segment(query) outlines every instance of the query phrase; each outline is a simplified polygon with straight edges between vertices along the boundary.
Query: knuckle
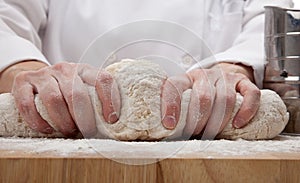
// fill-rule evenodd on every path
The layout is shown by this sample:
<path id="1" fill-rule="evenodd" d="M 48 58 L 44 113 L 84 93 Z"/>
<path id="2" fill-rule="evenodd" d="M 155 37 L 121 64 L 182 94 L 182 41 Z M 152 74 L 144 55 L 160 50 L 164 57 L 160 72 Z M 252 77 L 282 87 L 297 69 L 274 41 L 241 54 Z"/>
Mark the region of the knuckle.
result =
<path id="1" fill-rule="evenodd" d="M 232 75 L 234 78 L 238 78 L 240 80 L 249 80 L 249 78 L 245 75 L 241 73 L 232 73 Z"/>
<path id="2" fill-rule="evenodd" d="M 205 105 L 211 105 L 212 103 L 212 96 L 210 94 L 204 93 L 202 94 L 200 94 L 199 97 L 200 104 Z"/>
<path id="3" fill-rule="evenodd" d="M 253 96 L 254 96 L 258 98 L 262 97 L 261 96 L 261 93 L 259 89 L 257 88 L 255 88 L 255 90 L 254 88 L 252 92 Z"/>
<path id="4" fill-rule="evenodd" d="M 31 111 L 29 110 L 34 107 L 34 106 L 33 102 L 27 99 L 23 99 L 18 101 L 17 100 L 17 105 L 20 111 L 20 112 L 27 113 L 27 111 Z"/>
<path id="5" fill-rule="evenodd" d="M 261 92 L 259 88 L 257 88 L 254 84 L 253 87 L 248 87 L 247 91 L 250 95 L 251 93 L 252 98 L 255 99 L 260 99 L 261 95 Z"/>
<path id="6" fill-rule="evenodd" d="M 56 104 L 61 102 L 62 101 L 62 97 L 55 92 L 48 92 L 47 95 L 47 102 Z"/>
<path id="7" fill-rule="evenodd" d="M 206 71 L 205 71 L 202 69 L 193 69 L 195 70 L 191 70 L 191 71 L 187 73 L 187 76 L 191 81 L 196 82 L 194 81 L 198 79 L 196 78 L 203 77 L 201 76 L 205 75 Z"/>
<path id="8" fill-rule="evenodd" d="M 189 72 L 188 73 L 188 74 L 193 76 L 202 75 L 204 71 L 201 69 L 194 69 Z"/>
<path id="9" fill-rule="evenodd" d="M 181 88 L 177 84 L 176 78 L 168 78 L 165 82 L 163 89 L 164 92 L 171 97 L 172 96 L 173 98 L 183 92 Z"/>
<path id="10" fill-rule="evenodd" d="M 38 76 L 42 74 L 43 72 L 43 70 L 38 70 L 40 71 L 23 71 L 18 73 L 15 78 L 15 82 L 21 82 L 25 81 L 30 80 L 31 77 Z"/>
<path id="11" fill-rule="evenodd" d="M 62 62 L 64 63 L 58 63 L 54 65 L 53 64 L 50 68 L 55 71 L 63 73 L 66 72 L 67 68 L 68 68 L 72 65 L 70 63 L 66 63 Z"/>
<path id="12" fill-rule="evenodd" d="M 50 67 L 53 69 L 56 70 L 62 70 L 65 64 L 66 63 L 58 63 Z"/>
<path id="13" fill-rule="evenodd" d="M 28 76 L 28 72 L 21 72 L 17 74 L 15 78 L 15 80 L 22 80 Z"/>
<path id="14" fill-rule="evenodd" d="M 98 74 L 97 81 L 103 85 L 103 84 L 106 85 L 111 85 L 113 82 L 114 81 L 112 75 L 107 72 L 101 72 Z"/>
<path id="15" fill-rule="evenodd" d="M 68 91 L 64 93 L 64 97 L 67 102 L 69 102 L 73 100 L 73 96 L 74 92 L 75 91 L 72 90 Z"/>
<path id="16" fill-rule="evenodd" d="M 14 84 L 16 85 L 17 84 L 18 85 L 24 82 L 27 76 L 26 73 L 20 72 L 22 73 L 17 74 L 15 78 L 14 79 Z"/>
<path id="17" fill-rule="evenodd" d="M 245 76 L 239 73 L 235 73 L 229 72 L 230 73 L 226 73 L 225 76 L 226 79 L 229 80 L 233 81 L 237 79 L 235 78 L 239 78 L 239 80 L 244 79 L 243 77 Z"/>
<path id="18" fill-rule="evenodd" d="M 77 66 L 78 66 L 77 71 L 78 75 L 81 76 L 89 74 L 93 71 L 93 67 L 88 64 L 82 63 L 78 63 Z"/>
<path id="19" fill-rule="evenodd" d="M 231 103 L 235 101 L 236 99 L 236 93 L 233 93 L 226 96 L 226 98 L 227 102 Z"/>

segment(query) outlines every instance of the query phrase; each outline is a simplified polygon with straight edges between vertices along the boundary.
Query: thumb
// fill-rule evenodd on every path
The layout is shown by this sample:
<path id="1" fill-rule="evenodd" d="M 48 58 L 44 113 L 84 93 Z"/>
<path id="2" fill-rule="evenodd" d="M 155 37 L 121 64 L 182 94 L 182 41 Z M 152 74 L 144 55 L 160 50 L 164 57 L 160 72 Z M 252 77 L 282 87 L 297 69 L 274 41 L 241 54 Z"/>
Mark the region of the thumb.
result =
<path id="1" fill-rule="evenodd" d="M 103 70 L 98 73 L 96 85 L 96 89 L 98 94 L 98 96 L 102 104 L 103 118 L 109 123 L 113 123 L 117 122 L 118 118 L 119 118 L 121 102 L 119 90 L 117 84 L 111 75 L 107 72 Z"/>
<path id="2" fill-rule="evenodd" d="M 162 124 L 166 129 L 170 129 L 171 130 L 175 128 L 178 122 L 180 114 L 181 106 L 181 99 L 182 93 L 186 90 L 191 87 L 192 84 L 190 80 L 187 76 L 188 75 L 182 75 L 178 76 L 173 76 L 168 78 L 164 83 L 162 87 L 161 104 Z"/>

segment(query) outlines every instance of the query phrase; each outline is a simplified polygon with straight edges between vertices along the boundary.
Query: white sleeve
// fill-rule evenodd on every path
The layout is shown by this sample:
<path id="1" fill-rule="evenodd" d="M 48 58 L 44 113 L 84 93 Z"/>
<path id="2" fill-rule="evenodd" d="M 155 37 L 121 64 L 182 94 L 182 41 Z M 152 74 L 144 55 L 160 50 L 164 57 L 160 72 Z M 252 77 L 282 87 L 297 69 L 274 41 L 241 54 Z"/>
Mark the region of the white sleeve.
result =
<path id="1" fill-rule="evenodd" d="M 39 60 L 48 63 L 46 59 L 41 52 L 42 44 L 40 36 L 46 24 L 47 18 L 47 12 L 48 0 L 0 0 L 0 51 L 1 49 L 0 58 L 0 72 L 8 66 L 19 61 L 26 60 Z"/>
<path id="2" fill-rule="evenodd" d="M 261 88 L 263 82 L 265 61 L 264 56 L 264 17 L 264 6 L 268 5 L 272 5 L 282 7 L 289 7 L 293 6 L 292 0 L 246 0 L 243 12 L 242 31 L 239 35 L 234 42 L 232 47 L 221 53 L 215 55 L 216 61 L 228 61 L 241 63 L 245 65 L 253 67 L 255 81 L 257 86 Z"/>

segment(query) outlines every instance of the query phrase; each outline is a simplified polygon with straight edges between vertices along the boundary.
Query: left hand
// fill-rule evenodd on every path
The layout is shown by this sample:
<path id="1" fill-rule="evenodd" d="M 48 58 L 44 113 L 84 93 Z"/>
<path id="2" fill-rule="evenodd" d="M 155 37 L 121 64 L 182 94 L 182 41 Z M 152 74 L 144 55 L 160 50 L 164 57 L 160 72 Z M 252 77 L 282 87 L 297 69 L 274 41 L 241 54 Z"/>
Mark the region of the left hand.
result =
<path id="1" fill-rule="evenodd" d="M 192 89 L 191 97 L 189 105 L 186 125 L 184 131 L 185 136 L 199 135 L 206 126 L 203 136 L 208 139 L 213 139 L 218 133 L 222 131 L 229 121 L 235 105 L 237 92 L 239 92 L 244 98 L 241 106 L 233 121 L 233 126 L 236 128 L 240 128 L 246 125 L 254 116 L 259 108 L 260 98 L 260 91 L 253 82 L 251 82 L 252 77 L 251 70 L 246 66 L 222 63 L 210 69 L 195 69 L 183 75 L 170 77 L 164 83 L 162 90 L 162 123 L 166 129 L 174 129 L 178 122 L 180 114 L 181 98 L 183 92 L 189 88 Z"/>
<path id="2" fill-rule="evenodd" d="M 42 133 L 51 134 L 54 130 L 62 133 L 67 137 L 73 137 L 77 135 L 78 130 L 86 137 L 92 137 L 97 133 L 97 129 L 92 100 L 87 87 L 95 87 L 97 95 L 102 105 L 103 116 L 106 122 L 113 123 L 117 121 L 120 107 L 120 97 L 118 88 L 112 77 L 107 71 L 98 69 L 87 64 L 62 62 L 51 66 L 47 66 L 35 71 L 23 71 L 18 73 L 15 77 L 14 83 L 12 87 L 12 93 L 15 99 L 16 105 L 23 119 L 27 122 L 28 126 L 34 130 Z M 41 117 L 36 108 L 34 100 L 36 94 L 38 94 L 46 109 L 52 122 L 49 123 Z"/>

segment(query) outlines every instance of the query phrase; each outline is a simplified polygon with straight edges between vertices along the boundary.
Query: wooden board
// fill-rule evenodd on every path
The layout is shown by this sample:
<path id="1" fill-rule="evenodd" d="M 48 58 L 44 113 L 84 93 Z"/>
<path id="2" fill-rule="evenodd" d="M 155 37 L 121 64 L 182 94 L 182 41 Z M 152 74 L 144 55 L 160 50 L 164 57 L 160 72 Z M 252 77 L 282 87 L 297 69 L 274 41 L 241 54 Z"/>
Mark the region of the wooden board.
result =
<path id="1" fill-rule="evenodd" d="M 43 151 L 23 148 L 25 149 L 12 148 L 17 145 L 14 141 L 11 148 L 0 149 L 0 182 L 53 182 L 57 183 L 64 182 L 78 182 L 82 183 L 99 182 L 156 182 L 206 182 L 253 182 L 257 183 L 262 182 L 300 182 L 300 150 L 299 141 L 295 141 L 295 147 L 291 147 L 291 152 L 285 151 L 281 152 L 276 150 L 263 151 L 261 150 L 256 153 L 227 153 L 209 152 L 207 148 L 201 151 L 185 151 L 158 161 L 155 155 L 155 150 L 151 156 L 145 152 L 133 152 L 128 156 L 121 152 L 110 151 L 113 158 L 106 158 L 100 153 L 89 153 L 81 151 L 75 152 Z M 0 141 L 0 145 L 5 145 L 4 141 Z M 233 142 L 225 141 L 223 142 L 230 144 Z M 249 142 L 252 147 L 255 143 Z M 283 144 L 289 141 L 282 141 Z M 123 152 L 128 151 L 124 148 Z M 229 150 L 225 148 L 224 151 Z"/>
<path id="2" fill-rule="evenodd" d="M 66 158 L 44 157 L 40 158 L 30 157 L 22 157 L 0 158 L 0 182 L 78 182 L 82 183 L 87 182 L 169 182 L 259 182 L 300 182 L 300 163 L 299 154 L 293 159 L 276 158 L 272 159 L 231 159 L 215 158 L 211 159 L 203 158 L 189 158 L 175 159 L 171 158 L 160 161 L 153 164 L 143 165 L 129 165 L 123 164 L 101 157 L 95 157 L 91 158 L 85 157 L 74 157 Z M 282 154 L 283 158 L 286 155 Z"/>

